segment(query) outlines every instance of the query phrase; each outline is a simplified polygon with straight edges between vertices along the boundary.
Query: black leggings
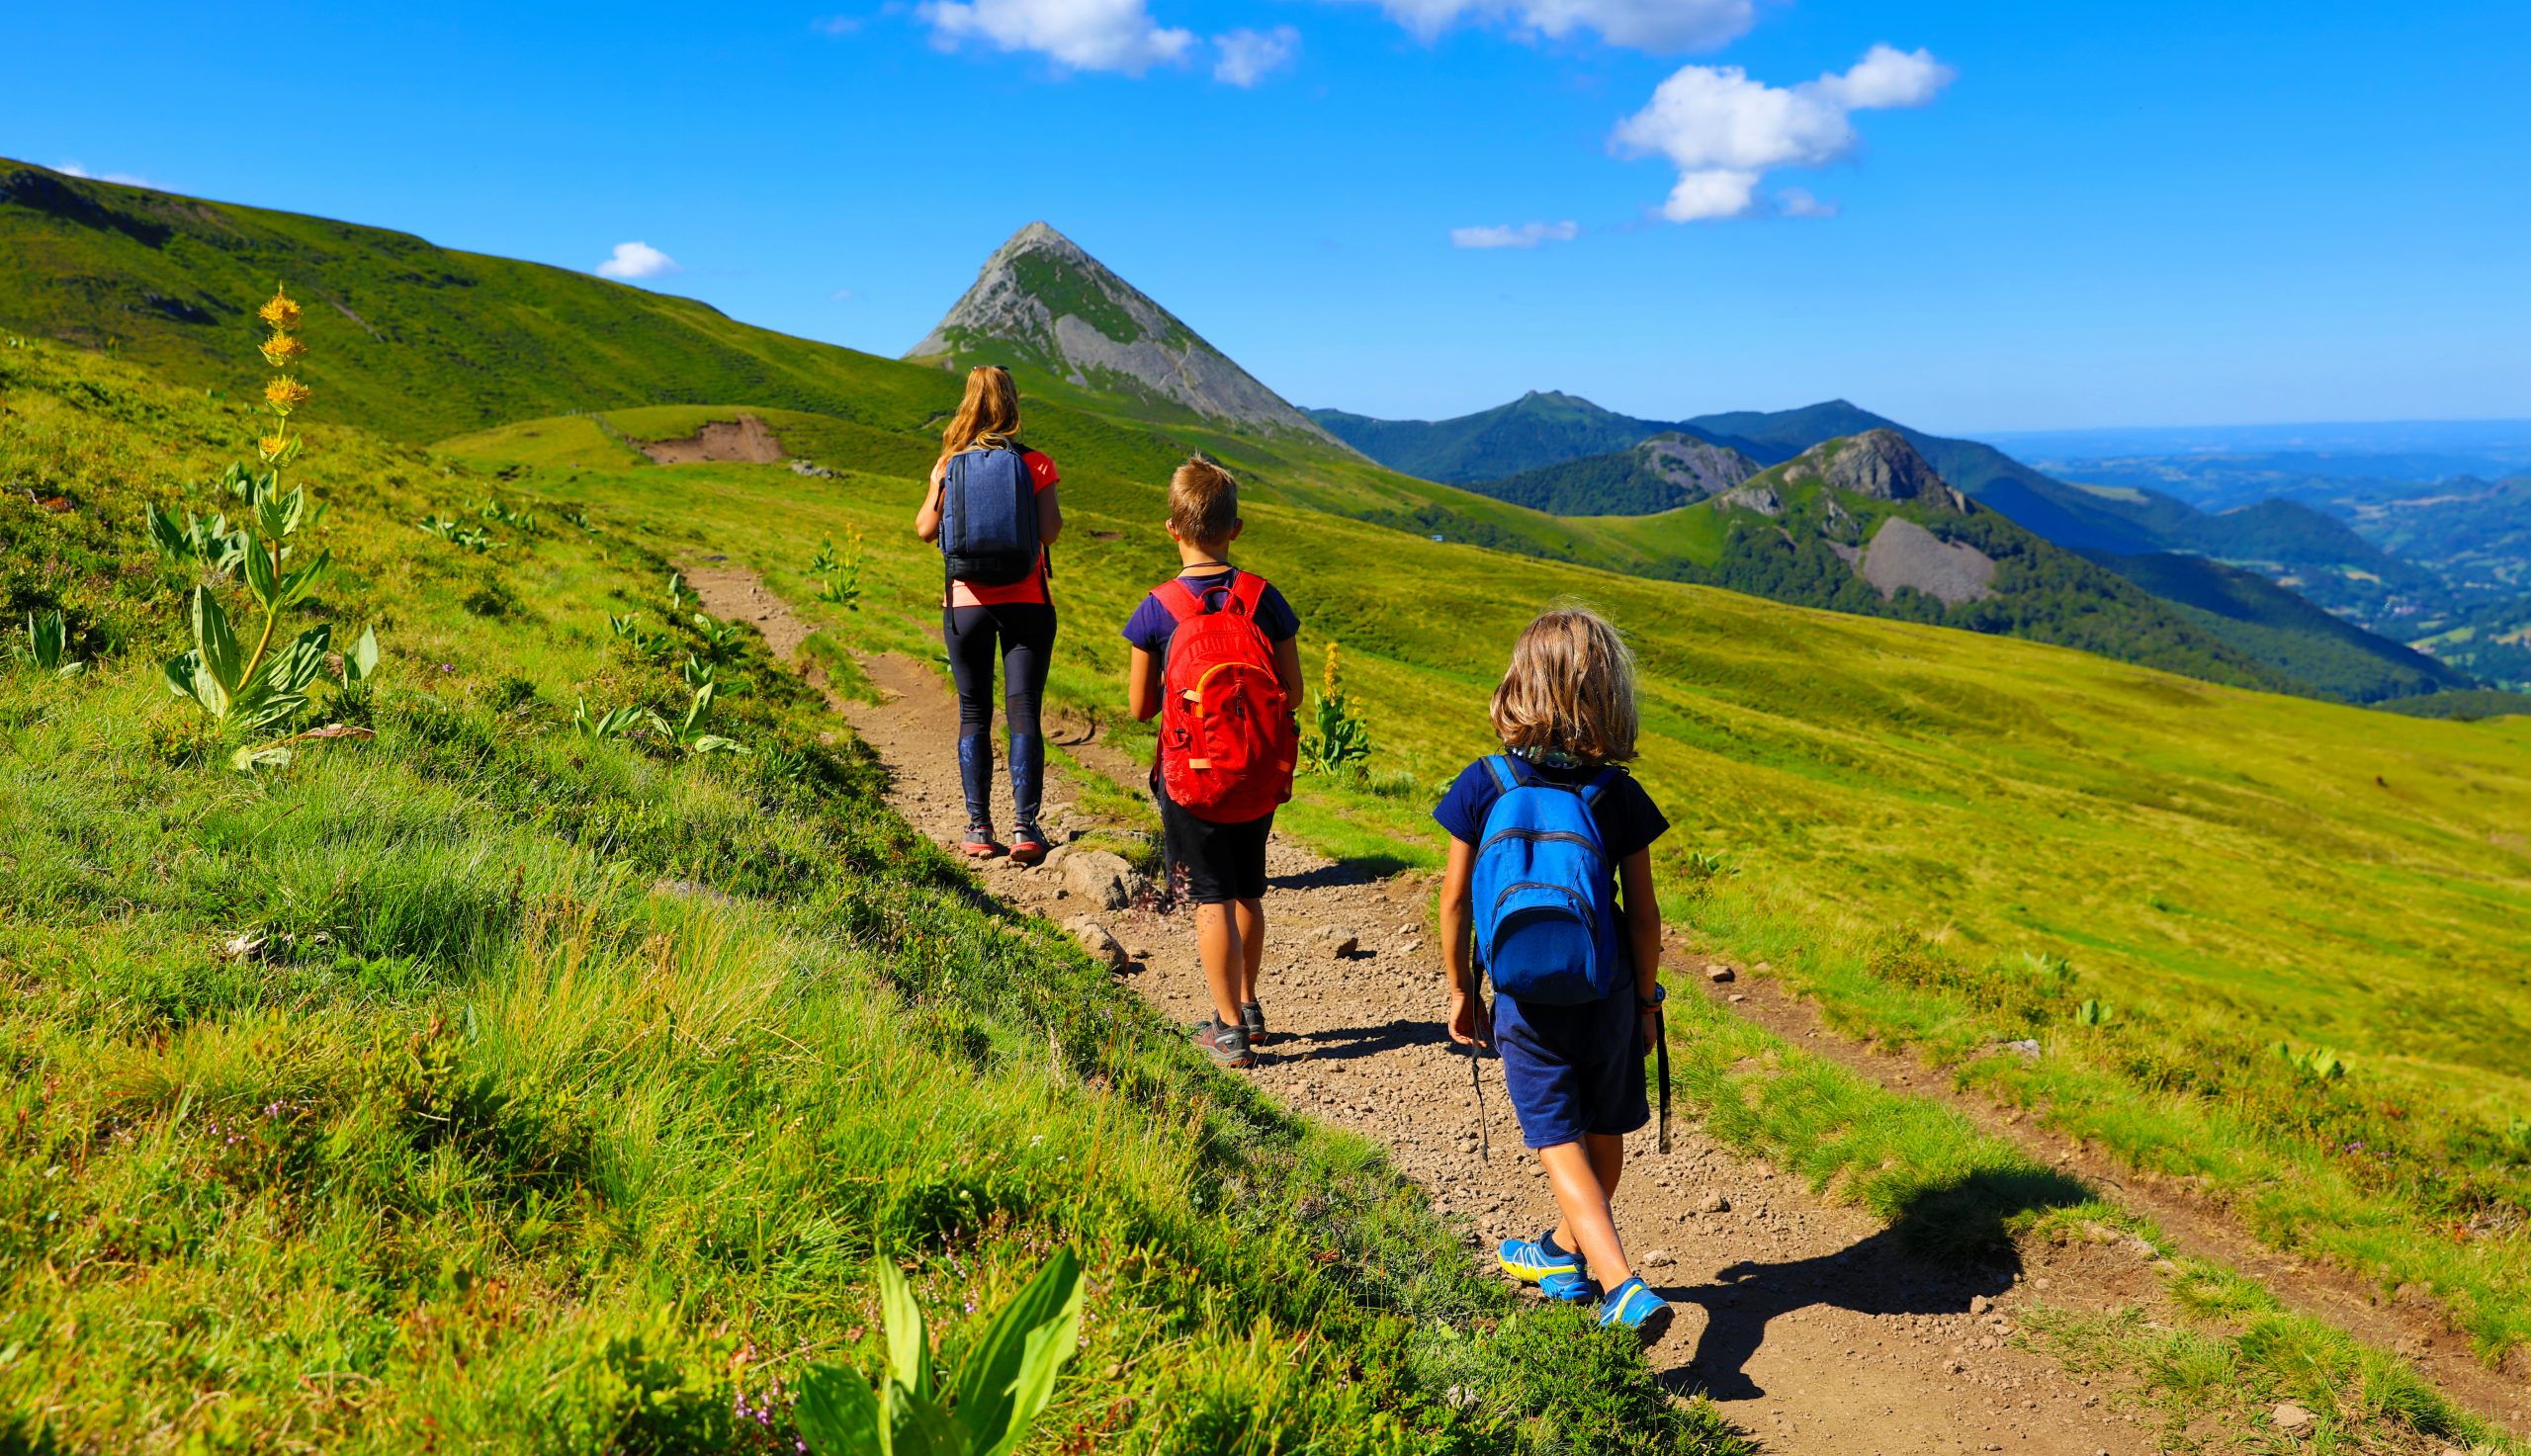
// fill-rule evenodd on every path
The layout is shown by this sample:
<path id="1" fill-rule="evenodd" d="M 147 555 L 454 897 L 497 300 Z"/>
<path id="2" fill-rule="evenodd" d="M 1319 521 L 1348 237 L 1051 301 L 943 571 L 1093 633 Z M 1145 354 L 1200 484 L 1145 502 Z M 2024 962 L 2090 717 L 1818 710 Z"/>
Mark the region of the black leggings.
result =
<path id="1" fill-rule="evenodd" d="M 959 702 L 960 738 L 983 734 L 990 728 L 997 646 L 1002 659 L 1004 710 L 1010 735 L 1031 738 L 1040 732 L 1040 710 L 1057 624 L 1054 609 L 1046 603 L 1018 603 L 945 608 L 942 631 Z"/>

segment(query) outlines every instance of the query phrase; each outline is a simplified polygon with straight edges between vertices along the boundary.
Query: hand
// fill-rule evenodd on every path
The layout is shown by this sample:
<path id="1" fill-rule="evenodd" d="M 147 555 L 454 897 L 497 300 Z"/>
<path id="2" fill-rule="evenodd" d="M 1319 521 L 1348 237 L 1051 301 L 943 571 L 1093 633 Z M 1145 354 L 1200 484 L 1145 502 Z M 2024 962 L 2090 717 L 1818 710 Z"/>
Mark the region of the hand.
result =
<path id="1" fill-rule="evenodd" d="M 1641 1007 L 1639 1014 L 1642 1035 L 1641 1046 L 1642 1056 L 1652 1056 L 1657 1048 L 1661 1032 L 1660 1010 L 1658 1006 Z"/>
<path id="2" fill-rule="evenodd" d="M 1481 1025 L 1476 1004 L 1464 989 L 1453 986 L 1448 1005 L 1447 1028 L 1453 1043 L 1464 1046 L 1490 1046 L 1490 1025 Z"/>

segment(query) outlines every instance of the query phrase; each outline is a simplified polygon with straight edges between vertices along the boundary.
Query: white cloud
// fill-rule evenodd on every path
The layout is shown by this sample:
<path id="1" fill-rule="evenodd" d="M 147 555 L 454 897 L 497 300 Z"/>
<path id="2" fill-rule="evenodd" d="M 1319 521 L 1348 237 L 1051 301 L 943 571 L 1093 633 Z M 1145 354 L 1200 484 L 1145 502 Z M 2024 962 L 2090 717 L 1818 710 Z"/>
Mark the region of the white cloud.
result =
<path id="1" fill-rule="evenodd" d="M 1805 189 L 1793 187 L 1781 190 L 1775 196 L 1775 211 L 1782 215 L 1791 217 L 1827 217 L 1836 215 L 1838 211 L 1836 204 L 1818 199 Z"/>
<path id="2" fill-rule="evenodd" d="M 842 302 L 851 300 L 854 296 L 853 291 L 846 289 L 838 289 L 829 294 L 829 301 Z"/>
<path id="3" fill-rule="evenodd" d="M 1251 87 L 1290 62 L 1299 49 L 1300 38 L 1297 29 L 1281 25 L 1266 33 L 1243 28 L 1213 38 L 1219 54 L 1213 72 L 1215 79 L 1234 86 Z"/>
<path id="4" fill-rule="evenodd" d="M 1153 66 L 1179 61 L 1197 44 L 1192 32 L 1157 25 L 1142 0 L 925 0 L 915 13 L 932 28 L 935 44 L 951 49 L 968 41 L 982 41 L 1004 51 L 1028 50 L 1043 53 L 1066 68 L 1140 75 Z"/>
<path id="5" fill-rule="evenodd" d="M 1463 249 L 1531 248 L 1543 241 L 1571 241 L 1580 234 L 1578 224 L 1570 220 L 1552 223 L 1532 221 L 1517 227 L 1496 225 L 1451 228 L 1449 236 L 1452 246 Z"/>
<path id="6" fill-rule="evenodd" d="M 864 27 L 865 21 L 862 17 L 840 14 L 822 18 L 812 22 L 811 28 L 820 34 L 829 37 L 838 38 L 856 34 Z"/>
<path id="7" fill-rule="evenodd" d="M 1594 31 L 1609 43 L 1655 52 L 1708 49 L 1748 32 L 1755 20 L 1755 0 L 1372 0 L 1395 21 L 1428 42 L 1459 22 L 1508 23 L 1522 34 L 1558 40 L 1581 30 Z"/>
<path id="8" fill-rule="evenodd" d="M 670 256 L 641 240 L 616 243 L 610 258 L 596 265 L 595 272 L 600 277 L 625 281 L 661 277 L 679 272 L 681 268 Z"/>
<path id="9" fill-rule="evenodd" d="M 1847 156 L 1860 141 L 1849 115 L 1859 110 L 1924 106 L 1956 75 L 1924 49 L 1905 53 L 1880 43 L 1850 69 L 1784 89 L 1752 80 L 1737 66 L 1687 66 L 1660 84 L 1646 108 L 1618 124 L 1612 142 L 1623 154 L 1666 156 L 1682 173 L 1662 213 L 1675 221 L 1737 217 L 1756 211 L 1756 188 L 1765 171 L 1785 166 L 1817 167 Z M 1822 206 L 1803 193 L 1804 207 Z M 1785 211 L 1814 216 L 1788 204 Z"/>
<path id="10" fill-rule="evenodd" d="M 93 173 L 74 161 L 62 163 L 51 169 L 68 176 L 126 186 L 149 188 L 157 188 L 161 185 L 137 174 L 114 172 Z"/>

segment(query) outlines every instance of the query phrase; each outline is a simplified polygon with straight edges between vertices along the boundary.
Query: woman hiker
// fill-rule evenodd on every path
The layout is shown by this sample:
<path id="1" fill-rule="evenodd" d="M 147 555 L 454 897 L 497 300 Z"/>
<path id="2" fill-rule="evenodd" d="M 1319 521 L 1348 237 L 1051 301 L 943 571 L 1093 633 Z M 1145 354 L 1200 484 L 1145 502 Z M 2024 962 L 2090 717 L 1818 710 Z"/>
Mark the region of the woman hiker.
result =
<path id="1" fill-rule="evenodd" d="M 944 558 L 943 636 L 959 701 L 958 757 L 969 825 L 958 848 L 978 859 L 1006 852 L 995 835 L 992 812 L 991 699 L 997 654 L 1002 661 L 1012 807 L 1010 856 L 1018 863 L 1036 863 L 1048 850 L 1039 822 L 1044 755 L 1039 714 L 1056 628 L 1045 549 L 1061 535 L 1057 467 L 1045 454 L 1020 446 L 1019 394 L 1007 368 L 982 365 L 968 372 L 963 401 L 943 431 L 942 447 L 914 526 L 919 539 L 940 544 Z"/>

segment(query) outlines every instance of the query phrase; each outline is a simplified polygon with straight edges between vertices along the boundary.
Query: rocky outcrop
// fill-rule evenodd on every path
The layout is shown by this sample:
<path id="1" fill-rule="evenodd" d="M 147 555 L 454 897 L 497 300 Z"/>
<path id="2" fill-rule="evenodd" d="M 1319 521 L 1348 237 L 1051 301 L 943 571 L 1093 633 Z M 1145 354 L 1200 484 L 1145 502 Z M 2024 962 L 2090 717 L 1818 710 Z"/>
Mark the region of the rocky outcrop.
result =
<path id="1" fill-rule="evenodd" d="M 1913 587 L 1951 606 L 1995 595 L 1992 583 L 1997 568 L 1995 560 L 1973 547 L 1961 543 L 1946 542 L 1925 527 L 1897 515 L 1884 519 L 1867 547 L 1851 563 L 1886 599 L 1902 587 Z"/>
<path id="2" fill-rule="evenodd" d="M 1039 220 L 1023 227 L 988 258 L 974 285 L 906 358 L 960 363 L 1017 359 L 1038 364 L 1080 387 L 1141 395 L 1238 426 L 1300 434 L 1335 445 L 1339 442 L 1158 304 L 1049 225 Z"/>
<path id="3" fill-rule="evenodd" d="M 1782 516 L 1785 505 L 1780 494 L 1770 485 L 1762 483 L 1741 484 L 1718 497 L 1720 505 L 1725 508 L 1750 510 L 1771 517 Z"/>
<path id="4" fill-rule="evenodd" d="M 1871 499 L 1890 501 L 1918 501 L 1938 508 L 1966 513 L 1970 507 L 1965 495 L 1947 484 L 1899 431 L 1876 429 L 1819 444 L 1788 464 L 1783 471 L 1787 481 L 1817 477 L 1830 487 Z"/>
<path id="5" fill-rule="evenodd" d="M 1665 433 L 1648 438 L 1635 446 L 1645 469 L 1668 483 L 1680 488 L 1690 501 L 1723 493 L 1739 485 L 1761 471 L 1762 467 L 1740 451 L 1676 433 Z"/>

